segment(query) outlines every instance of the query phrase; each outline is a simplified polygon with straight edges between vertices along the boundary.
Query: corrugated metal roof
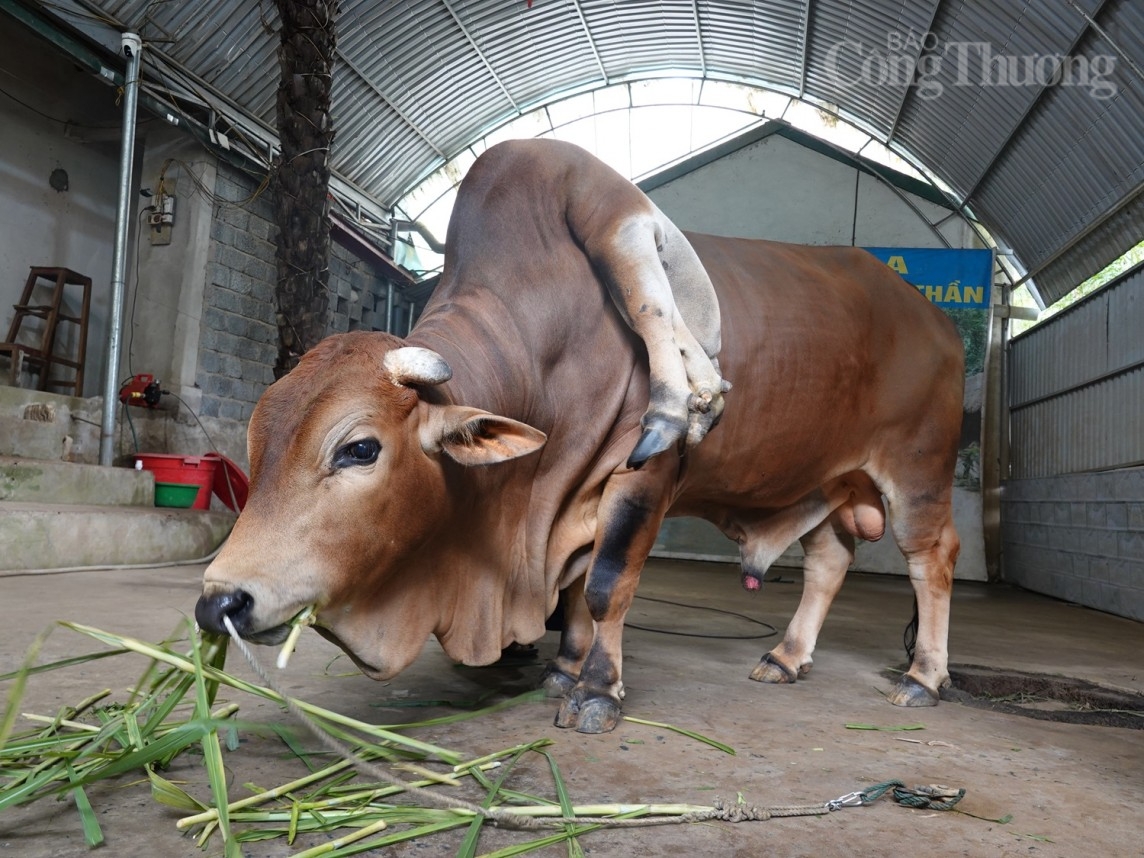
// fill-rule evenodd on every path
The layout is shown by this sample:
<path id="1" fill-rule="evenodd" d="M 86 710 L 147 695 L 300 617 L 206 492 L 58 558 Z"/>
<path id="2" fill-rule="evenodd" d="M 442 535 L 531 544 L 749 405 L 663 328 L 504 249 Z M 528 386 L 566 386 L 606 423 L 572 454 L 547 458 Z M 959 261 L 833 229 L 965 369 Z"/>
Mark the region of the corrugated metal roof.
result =
<path id="1" fill-rule="evenodd" d="M 772 88 L 835 109 L 940 178 L 1019 259 L 1050 303 L 1144 237 L 1133 203 L 1144 179 L 1144 3 L 1128 0 L 776 0 L 358 0 L 343 0 L 338 24 L 339 56 L 332 111 L 338 131 L 333 163 L 337 172 L 387 209 L 421 180 L 490 129 L 568 94 L 630 79 L 682 75 L 736 81 Z M 148 0 L 73 0 L 155 40 L 149 50 L 162 52 L 267 126 L 275 121 L 277 18 L 273 3 L 242 0 L 159 3 Z M 1072 77 L 1046 82 L 1059 61 Z"/>

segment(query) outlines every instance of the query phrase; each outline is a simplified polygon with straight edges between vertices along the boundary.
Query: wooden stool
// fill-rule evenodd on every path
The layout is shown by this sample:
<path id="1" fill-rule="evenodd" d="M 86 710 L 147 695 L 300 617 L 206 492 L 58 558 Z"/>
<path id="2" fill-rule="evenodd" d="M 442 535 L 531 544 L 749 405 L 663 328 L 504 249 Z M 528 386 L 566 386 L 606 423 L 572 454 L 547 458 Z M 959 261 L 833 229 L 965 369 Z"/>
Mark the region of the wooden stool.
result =
<path id="1" fill-rule="evenodd" d="M 11 360 L 10 378 L 13 386 L 18 385 L 20 374 L 24 365 L 31 371 L 39 374 L 37 389 L 46 391 L 54 387 L 69 389 L 72 395 L 82 397 L 88 321 L 90 308 L 92 279 L 63 267 L 34 267 L 30 271 L 20 301 L 14 307 L 15 313 L 5 342 L 0 343 L 0 354 L 7 353 Z M 65 323 L 78 325 L 76 355 L 56 354 L 59 326 Z M 40 319 L 44 323 L 37 342 L 21 342 L 20 335 L 24 321 L 30 318 Z M 68 313 L 65 304 L 67 286 L 82 287 L 82 298 L 78 316 Z M 51 370 L 55 364 L 75 370 L 72 379 L 51 379 Z M 37 286 L 45 286 L 51 291 L 47 303 L 33 303 L 32 299 Z"/>

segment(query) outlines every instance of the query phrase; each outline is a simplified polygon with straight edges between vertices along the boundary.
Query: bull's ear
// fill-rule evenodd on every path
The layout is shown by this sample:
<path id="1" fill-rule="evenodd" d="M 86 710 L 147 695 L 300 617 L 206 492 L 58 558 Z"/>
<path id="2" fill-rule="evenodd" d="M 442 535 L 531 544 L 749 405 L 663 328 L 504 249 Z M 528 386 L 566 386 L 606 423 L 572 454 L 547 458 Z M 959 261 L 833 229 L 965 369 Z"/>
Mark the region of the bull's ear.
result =
<path id="1" fill-rule="evenodd" d="M 538 450 L 546 441 L 545 433 L 518 421 L 475 408 L 459 406 L 430 406 L 428 418 L 421 427 L 422 446 L 428 452 L 443 452 L 462 465 L 486 465 L 517 458 Z"/>

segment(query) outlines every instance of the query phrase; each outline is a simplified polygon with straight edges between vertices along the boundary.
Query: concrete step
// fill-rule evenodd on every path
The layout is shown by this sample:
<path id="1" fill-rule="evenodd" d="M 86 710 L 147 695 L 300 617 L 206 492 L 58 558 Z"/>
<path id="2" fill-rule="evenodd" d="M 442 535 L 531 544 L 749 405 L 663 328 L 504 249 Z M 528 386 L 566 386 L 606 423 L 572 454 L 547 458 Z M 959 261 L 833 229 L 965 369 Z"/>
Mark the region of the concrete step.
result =
<path id="1" fill-rule="evenodd" d="M 154 506 L 154 477 L 151 472 L 120 468 L 0 455 L 0 501 L 12 501 L 57 504 L 89 504 L 107 506 Z"/>
<path id="2" fill-rule="evenodd" d="M 81 410 L 85 407 L 85 400 L 71 396 L 0 384 L 0 414 L 20 417 L 27 405 L 45 403 L 50 404 L 58 410 L 74 411 Z"/>
<path id="3" fill-rule="evenodd" d="M 0 453 L 11 456 L 60 461 L 68 457 L 72 441 L 68 434 L 68 421 L 58 419 L 48 422 L 24 419 L 23 417 L 0 414 L 0 436 L 2 447 Z"/>
<path id="4" fill-rule="evenodd" d="M 199 559 L 212 553 L 228 535 L 235 519 L 233 513 L 151 507 L 119 507 L 76 504 L 60 505 L 0 500 L 0 576 L 5 571 L 164 563 Z"/>
<path id="5" fill-rule="evenodd" d="M 16 387 L 0 385 L 0 455 L 42 459 L 95 462 L 98 457 L 98 449 L 102 403 L 102 398 L 85 399 Z"/>

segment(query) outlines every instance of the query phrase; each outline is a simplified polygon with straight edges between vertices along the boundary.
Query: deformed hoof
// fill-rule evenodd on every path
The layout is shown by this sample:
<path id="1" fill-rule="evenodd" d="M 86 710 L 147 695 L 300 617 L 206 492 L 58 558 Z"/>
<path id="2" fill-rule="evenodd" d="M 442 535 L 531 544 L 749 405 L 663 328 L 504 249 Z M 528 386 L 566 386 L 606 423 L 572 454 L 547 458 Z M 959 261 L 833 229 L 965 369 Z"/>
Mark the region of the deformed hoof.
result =
<path id="1" fill-rule="evenodd" d="M 554 720 L 554 726 L 565 729 L 575 728 L 578 723 L 580 708 L 579 703 L 575 700 L 573 695 L 569 694 L 562 702 L 558 710 Z"/>
<path id="2" fill-rule="evenodd" d="M 609 697 L 592 697 L 585 701 L 581 707 L 576 728 L 578 732 L 590 734 L 599 734 L 613 731 L 622 718 L 620 706 Z"/>
<path id="3" fill-rule="evenodd" d="M 541 675 L 539 686 L 546 692 L 546 696 L 550 698 L 566 698 L 576 685 L 577 679 L 549 663 Z"/>
<path id="4" fill-rule="evenodd" d="M 929 689 L 909 674 L 904 674 L 897 682 L 887 697 L 890 703 L 898 706 L 909 707 L 922 707 L 937 706 L 939 699 L 939 694 Z"/>
<path id="5" fill-rule="evenodd" d="M 759 663 L 750 674 L 750 679 L 761 682 L 770 683 L 790 684 L 796 682 L 799 674 L 790 670 L 776 659 L 770 652 L 762 657 Z"/>
<path id="6" fill-rule="evenodd" d="M 559 709 L 554 722 L 555 726 L 563 728 L 573 728 L 582 733 L 598 734 L 613 731 L 622 718 L 620 704 L 606 694 L 574 693 L 565 698 Z"/>
<path id="7" fill-rule="evenodd" d="M 628 468 L 638 470 L 650 459 L 672 448 L 684 433 L 677 430 L 666 420 L 661 417 L 649 419 L 639 439 L 627 461 Z"/>

